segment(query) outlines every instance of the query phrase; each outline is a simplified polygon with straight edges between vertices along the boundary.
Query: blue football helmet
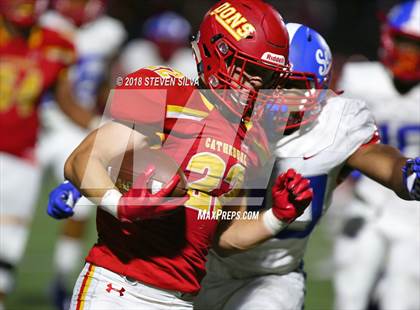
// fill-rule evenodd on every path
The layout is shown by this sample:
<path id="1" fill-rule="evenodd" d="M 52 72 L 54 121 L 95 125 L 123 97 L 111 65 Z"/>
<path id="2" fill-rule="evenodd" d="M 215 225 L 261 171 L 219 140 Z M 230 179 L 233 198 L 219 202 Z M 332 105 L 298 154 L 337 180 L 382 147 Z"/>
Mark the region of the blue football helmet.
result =
<path id="1" fill-rule="evenodd" d="M 388 14 L 385 22 L 382 26 L 381 33 L 381 47 L 379 56 L 384 65 L 389 68 L 395 78 L 399 80 L 410 82 L 415 82 L 420 81 L 420 0 L 414 1 L 407 1 L 394 6 Z"/>
<path id="2" fill-rule="evenodd" d="M 332 59 L 331 50 L 323 37 L 316 31 L 304 25 L 295 23 L 288 23 L 286 25 L 289 35 L 290 45 L 289 58 L 295 77 L 291 76 L 292 80 L 300 75 L 304 76 L 307 78 L 311 88 L 320 89 L 328 89 L 331 75 Z"/>
<path id="3" fill-rule="evenodd" d="M 332 55 L 329 47 L 324 38 L 316 31 L 304 25 L 295 23 L 288 23 L 286 26 L 289 34 L 290 46 L 289 55 L 289 59 L 291 66 L 291 74 L 286 83 L 279 89 L 278 100 L 267 105 L 265 113 L 265 118 L 264 122 L 268 136 L 277 137 L 286 130 L 298 128 L 315 120 L 322 109 L 322 104 L 325 100 L 331 77 L 332 59 Z"/>
<path id="4" fill-rule="evenodd" d="M 154 15 L 147 19 L 144 24 L 142 31 L 145 38 L 155 43 L 159 49 L 160 56 L 166 61 L 168 61 L 174 52 L 179 48 L 188 45 L 191 28 L 190 24 L 183 16 L 171 11 L 165 11 L 165 12 Z"/>

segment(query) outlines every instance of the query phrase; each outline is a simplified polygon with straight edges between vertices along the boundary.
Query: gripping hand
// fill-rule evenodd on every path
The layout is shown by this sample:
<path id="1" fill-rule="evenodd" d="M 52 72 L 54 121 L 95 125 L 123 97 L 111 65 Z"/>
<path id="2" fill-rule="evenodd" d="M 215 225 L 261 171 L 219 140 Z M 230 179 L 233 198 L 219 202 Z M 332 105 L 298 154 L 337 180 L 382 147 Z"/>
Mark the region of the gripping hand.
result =
<path id="1" fill-rule="evenodd" d="M 403 168 L 403 175 L 404 183 L 411 199 L 414 200 L 420 201 L 420 157 L 416 157 L 416 158 L 408 160 L 406 164 Z"/>
<path id="2" fill-rule="evenodd" d="M 168 198 L 176 186 L 181 177 L 177 174 L 156 193 L 152 194 L 147 187 L 148 184 L 154 172 L 155 168 L 153 166 L 148 168 L 145 172 L 139 175 L 131 189 L 120 198 L 117 210 L 117 217 L 123 221 L 134 221 L 152 219 L 158 218 L 166 215 L 183 205 L 188 200 L 188 196 L 173 198 Z"/>
<path id="3" fill-rule="evenodd" d="M 62 219 L 70 217 L 74 214 L 73 208 L 78 199 L 82 196 L 81 195 L 77 188 L 69 181 L 65 181 L 50 192 L 47 210 L 48 215 L 56 219 Z"/>
<path id="4" fill-rule="evenodd" d="M 274 216 L 283 222 L 290 223 L 302 214 L 312 201 L 313 194 L 309 179 L 304 178 L 293 169 L 290 169 L 286 172 L 278 176 L 272 189 L 272 197 L 273 201 L 272 210 Z"/>

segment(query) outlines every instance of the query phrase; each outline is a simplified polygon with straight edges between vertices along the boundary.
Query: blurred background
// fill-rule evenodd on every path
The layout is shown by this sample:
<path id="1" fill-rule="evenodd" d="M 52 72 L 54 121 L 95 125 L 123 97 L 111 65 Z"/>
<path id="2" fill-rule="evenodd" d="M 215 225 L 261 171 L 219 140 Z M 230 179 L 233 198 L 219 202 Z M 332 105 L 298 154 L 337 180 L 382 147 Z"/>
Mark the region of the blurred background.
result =
<path id="1" fill-rule="evenodd" d="M 333 53 L 336 73 L 334 78 L 337 79 L 342 63 L 349 58 L 377 60 L 381 19 L 385 16 L 391 7 L 403 1 L 391 0 L 349 0 L 345 1 L 333 0 L 297 0 L 293 1 L 279 0 L 266 1 L 278 9 L 286 22 L 302 23 L 315 29 L 322 34 L 329 44 Z M 218 1 L 204 0 L 190 1 L 174 0 L 170 1 L 158 0 L 141 1 L 129 0 L 123 1 L 109 0 L 108 14 L 122 21 L 128 32 L 128 40 L 142 36 L 142 23 L 148 17 L 165 10 L 172 10 L 184 16 L 192 24 L 192 34 L 197 31 L 202 17 L 211 6 Z"/>
<path id="2" fill-rule="evenodd" d="M 277 0 L 268 2 L 278 9 L 286 22 L 303 23 L 317 30 L 325 37 L 331 48 L 334 56 L 334 67 L 333 82 L 339 77 L 342 65 L 350 59 L 365 60 L 377 60 L 378 56 L 380 20 L 391 7 L 399 2 L 395 0 L 297 0 L 291 1 Z M 44 175 L 42 191 L 39 196 L 37 209 L 24 259 L 19 267 L 16 291 L 11 295 L 6 305 L 8 309 L 54 309 L 49 297 L 52 274 L 52 255 L 60 224 L 46 215 L 46 206 L 49 192 L 59 181 L 49 169 Z M 144 22 L 150 17 L 158 13 L 170 10 L 178 13 L 186 18 L 191 24 L 191 34 L 195 33 L 204 14 L 217 1 L 205 0 L 192 0 L 188 1 L 176 0 L 167 1 L 159 0 L 108 0 L 107 14 L 121 21 L 127 32 L 127 36 L 120 51 L 134 40 L 144 37 Z M 308 275 L 307 295 L 305 309 L 312 310 L 332 309 L 333 300 L 331 282 L 331 270 L 329 266 L 331 250 L 331 239 L 328 221 L 323 220 L 317 228 L 310 243 L 305 262 Z M 96 234 L 93 216 L 88 224 L 88 236 L 85 247 L 85 253 L 95 240 Z M 74 283 L 80 268 L 68 282 Z M 119 73 L 121 69 L 114 69 Z"/>

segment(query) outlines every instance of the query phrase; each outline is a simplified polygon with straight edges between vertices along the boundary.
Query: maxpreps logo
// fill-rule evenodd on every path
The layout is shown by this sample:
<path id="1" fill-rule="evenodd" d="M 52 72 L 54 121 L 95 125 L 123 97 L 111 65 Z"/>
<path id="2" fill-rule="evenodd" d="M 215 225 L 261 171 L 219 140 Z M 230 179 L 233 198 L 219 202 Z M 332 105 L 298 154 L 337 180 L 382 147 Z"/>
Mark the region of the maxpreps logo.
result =
<path id="1" fill-rule="evenodd" d="M 232 6 L 229 2 L 225 2 L 210 13 L 210 15 L 215 15 L 215 19 L 238 41 L 246 37 L 251 33 L 255 32 L 255 28 L 252 24 L 248 22 L 246 18 Z"/>

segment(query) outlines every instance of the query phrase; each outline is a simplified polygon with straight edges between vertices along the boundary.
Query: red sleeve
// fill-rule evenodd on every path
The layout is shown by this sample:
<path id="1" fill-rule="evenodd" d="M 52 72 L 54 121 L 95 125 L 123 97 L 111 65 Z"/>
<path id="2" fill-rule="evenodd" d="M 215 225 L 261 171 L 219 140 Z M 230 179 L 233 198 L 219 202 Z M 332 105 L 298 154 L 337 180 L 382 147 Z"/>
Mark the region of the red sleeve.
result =
<path id="1" fill-rule="evenodd" d="M 55 31 L 46 28 L 42 28 L 37 30 L 31 35 L 30 39 L 29 44 L 31 48 L 36 48 L 41 50 L 47 60 L 60 66 L 64 68 L 72 64 L 76 61 L 76 53 L 74 45 L 72 41 L 59 33 Z"/>

